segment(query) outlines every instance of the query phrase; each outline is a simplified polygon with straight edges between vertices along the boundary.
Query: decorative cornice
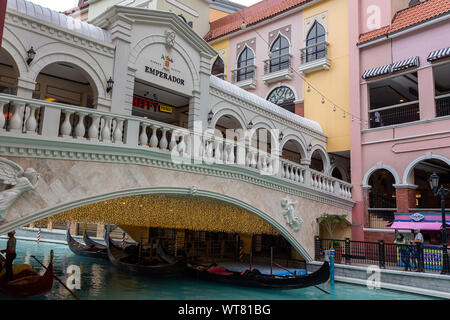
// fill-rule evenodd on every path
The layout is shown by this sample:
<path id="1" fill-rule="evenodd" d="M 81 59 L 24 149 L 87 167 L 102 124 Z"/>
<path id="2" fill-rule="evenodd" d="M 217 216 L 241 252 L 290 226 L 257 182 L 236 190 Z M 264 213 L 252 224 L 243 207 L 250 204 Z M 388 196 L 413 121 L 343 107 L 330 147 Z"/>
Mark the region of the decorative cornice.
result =
<path id="1" fill-rule="evenodd" d="M 281 117 L 262 108 L 248 102 L 212 86 L 210 86 L 210 94 L 214 95 L 219 98 L 227 100 L 241 107 L 256 113 L 267 118 L 272 119 L 285 126 L 311 136 L 320 141 L 326 143 L 327 139 L 327 136 L 318 133 L 305 127 L 298 125 L 293 122 Z"/>
<path id="2" fill-rule="evenodd" d="M 234 179 L 319 202 L 344 209 L 351 210 L 355 202 L 338 197 L 334 194 L 322 192 L 293 183 L 278 177 L 262 175 L 255 169 L 233 165 L 225 165 L 217 164 L 211 165 L 187 163 L 174 163 L 171 158 L 170 152 L 154 151 L 149 148 L 131 148 L 124 145 L 118 146 L 112 144 L 100 143 L 82 144 L 70 141 L 74 139 L 61 139 L 61 141 L 41 140 L 40 136 L 23 138 L 8 136 L 0 136 L 0 156 L 53 159 L 80 161 L 115 163 L 143 165 L 165 169 L 181 171 L 189 173 L 201 174 L 229 179 Z"/>
<path id="3" fill-rule="evenodd" d="M 10 10 L 8 10 L 5 17 L 5 23 L 29 31 L 37 33 L 62 42 L 68 43 L 71 45 L 79 47 L 110 57 L 114 57 L 115 51 L 115 47 L 111 44 L 99 41 L 61 27 L 47 23 L 41 20 L 35 19 L 29 16 L 25 16 Z"/>

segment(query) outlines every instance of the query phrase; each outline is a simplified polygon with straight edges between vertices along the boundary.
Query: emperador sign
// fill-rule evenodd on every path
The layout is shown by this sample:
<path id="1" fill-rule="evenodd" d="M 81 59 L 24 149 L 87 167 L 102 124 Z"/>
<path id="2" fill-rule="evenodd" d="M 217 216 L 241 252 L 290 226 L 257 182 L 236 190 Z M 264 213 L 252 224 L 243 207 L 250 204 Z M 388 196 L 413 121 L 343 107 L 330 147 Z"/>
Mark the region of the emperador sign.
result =
<path id="1" fill-rule="evenodd" d="M 136 62 L 136 69 L 135 78 L 138 79 L 144 80 L 150 84 L 154 84 L 158 86 L 169 90 L 175 93 L 179 93 L 185 96 L 192 96 L 193 87 L 191 70 L 186 62 L 187 57 L 183 57 L 178 51 L 173 48 L 168 49 L 165 45 L 158 43 L 154 43 L 142 50 L 139 55 Z"/>
<path id="2" fill-rule="evenodd" d="M 6 14 L 7 0 L 0 0 L 0 46 L 1 48 L 4 25 L 5 17 Z"/>

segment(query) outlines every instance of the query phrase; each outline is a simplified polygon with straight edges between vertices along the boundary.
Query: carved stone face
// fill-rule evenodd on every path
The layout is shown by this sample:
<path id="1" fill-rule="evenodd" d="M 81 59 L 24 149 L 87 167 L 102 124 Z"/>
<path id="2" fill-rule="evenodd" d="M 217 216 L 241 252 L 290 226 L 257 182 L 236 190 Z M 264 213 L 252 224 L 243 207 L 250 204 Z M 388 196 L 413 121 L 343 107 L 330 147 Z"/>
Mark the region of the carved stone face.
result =
<path id="1" fill-rule="evenodd" d="M 26 177 L 30 182 L 30 183 L 34 185 L 38 181 L 39 177 L 39 175 L 34 169 L 30 168 L 27 168 L 24 173 L 24 177 Z"/>

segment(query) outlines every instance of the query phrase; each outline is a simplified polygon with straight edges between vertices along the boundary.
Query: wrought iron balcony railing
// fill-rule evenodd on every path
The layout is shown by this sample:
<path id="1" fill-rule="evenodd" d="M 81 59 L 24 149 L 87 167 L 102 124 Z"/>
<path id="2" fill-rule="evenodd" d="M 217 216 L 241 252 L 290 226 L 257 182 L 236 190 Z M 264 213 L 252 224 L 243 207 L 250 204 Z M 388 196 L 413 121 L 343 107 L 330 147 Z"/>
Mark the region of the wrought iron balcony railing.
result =
<path id="1" fill-rule="evenodd" d="M 450 114 L 450 94 L 446 94 L 446 95 L 437 96 L 435 102 L 436 100 L 436 116 L 438 117 L 449 116 Z"/>
<path id="2" fill-rule="evenodd" d="M 420 120 L 419 101 L 414 101 L 391 106 L 374 109 L 369 111 L 369 116 L 370 128 L 374 128 L 406 123 Z"/>
<path id="3" fill-rule="evenodd" d="M 314 44 L 301 49 L 300 48 L 301 54 L 301 60 L 302 64 L 313 62 L 320 59 L 327 58 L 328 56 L 328 42 L 319 42 L 321 43 Z"/>
<path id="4" fill-rule="evenodd" d="M 276 56 L 269 59 L 263 61 L 264 63 L 264 74 L 268 74 L 279 71 L 283 70 L 288 69 L 291 67 L 291 61 L 292 55 L 290 54 L 285 54 L 277 56 Z"/>
<path id="5" fill-rule="evenodd" d="M 232 77 L 232 83 L 236 83 L 247 80 L 254 80 L 256 76 L 256 65 L 247 65 L 249 66 L 242 67 L 232 70 L 231 69 Z"/>

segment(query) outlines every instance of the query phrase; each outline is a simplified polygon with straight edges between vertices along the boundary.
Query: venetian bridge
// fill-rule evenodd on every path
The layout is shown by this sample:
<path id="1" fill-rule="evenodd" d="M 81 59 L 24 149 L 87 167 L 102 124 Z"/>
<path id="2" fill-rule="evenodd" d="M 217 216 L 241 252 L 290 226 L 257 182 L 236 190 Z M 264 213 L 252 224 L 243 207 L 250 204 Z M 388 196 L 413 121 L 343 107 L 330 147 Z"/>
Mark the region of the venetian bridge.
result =
<path id="1" fill-rule="evenodd" d="M 55 18 L 42 22 L 38 7 L 15 7 L 15 3 L 28 3 L 17 0 L 8 2 L 4 41 L 0 57 L 11 91 L 0 96 L 0 156 L 22 167 L 34 169 L 41 175 L 36 190 L 25 192 L 12 203 L 0 224 L 0 234 L 61 213 L 77 215 L 84 208 L 96 208 L 100 219 L 114 210 L 115 217 L 132 213 L 142 217 L 174 214 L 170 227 L 187 229 L 191 212 L 198 211 L 220 224 L 226 224 L 227 211 L 233 211 L 233 223 L 248 221 L 249 214 L 262 220 L 282 235 L 308 261 L 313 260 L 314 236 L 320 233 L 316 218 L 324 213 L 347 214 L 350 225 L 353 204 L 350 184 L 331 176 L 332 167 L 326 149 L 327 138 L 318 124 L 294 114 L 227 82 L 210 75 L 211 58 L 217 53 L 172 13 L 145 11 L 115 6 L 95 21 L 98 26 L 90 25 L 79 30 L 54 24 Z M 186 85 L 174 84 L 165 91 L 160 82 L 145 72 L 145 63 L 156 60 L 170 47 L 178 77 L 186 79 Z M 141 109 L 132 103 L 132 96 L 143 96 L 146 90 L 154 90 L 181 111 L 169 115 Z M 38 35 L 40 46 L 34 61 L 26 63 L 26 50 Z M 235 137 L 224 137 L 209 129 L 224 129 L 243 130 Z M 264 128 L 269 133 L 269 149 L 255 137 Z M 173 43 L 165 44 L 167 32 L 174 32 L 177 38 Z M 114 89 L 107 88 L 106 84 L 110 74 L 114 75 Z M 172 201 L 182 203 L 174 211 L 168 210 Z M 140 199 L 149 206 L 136 205 L 136 199 Z M 321 168 L 313 167 L 312 162 L 321 162 Z M 155 34 L 148 36 L 149 24 Z M 108 19 L 115 14 L 119 19 Z"/>

